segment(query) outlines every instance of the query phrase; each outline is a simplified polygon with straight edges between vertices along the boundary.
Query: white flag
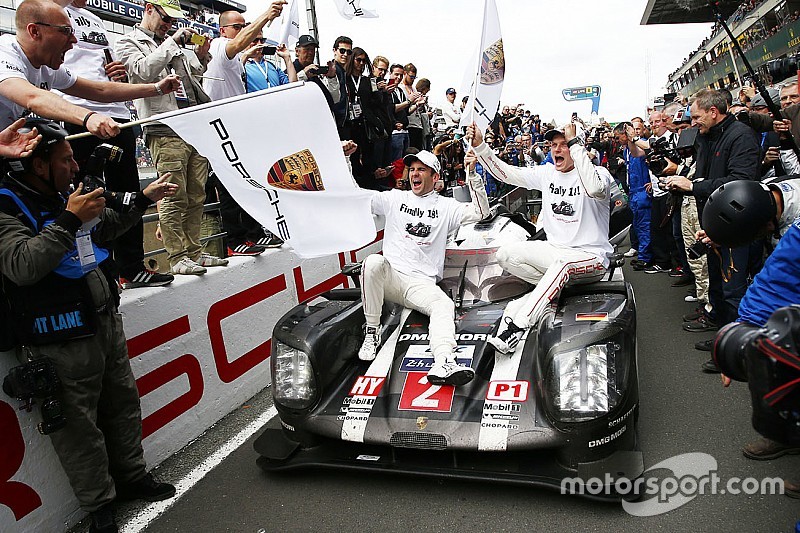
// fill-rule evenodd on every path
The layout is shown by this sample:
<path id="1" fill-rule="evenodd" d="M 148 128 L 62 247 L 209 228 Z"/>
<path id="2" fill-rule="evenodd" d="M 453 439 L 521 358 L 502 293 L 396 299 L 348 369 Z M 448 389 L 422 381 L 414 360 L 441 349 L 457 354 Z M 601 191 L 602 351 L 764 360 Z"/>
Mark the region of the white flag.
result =
<path id="1" fill-rule="evenodd" d="M 346 19 L 350 20 L 356 17 L 361 18 L 377 18 L 378 16 L 377 12 L 373 10 L 367 10 L 360 7 L 361 0 L 335 0 L 336 5 L 339 12 Z"/>
<path id="2" fill-rule="evenodd" d="M 358 188 L 348 170 L 334 121 L 322 94 L 314 84 L 298 83 L 211 103 L 155 118 L 172 129 L 208 159 L 217 176 L 239 205 L 257 221 L 290 244 L 301 257 L 317 257 L 360 248 L 373 240 L 376 232 L 370 206 L 371 192 Z"/>
<path id="3" fill-rule="evenodd" d="M 283 9 L 281 15 L 279 24 L 274 21 L 268 29 L 265 38 L 268 44 L 274 45 L 285 44 L 290 50 L 294 49 L 300 35 L 300 28 L 298 4 L 300 0 L 290 0 L 290 4 L 288 9 Z"/>
<path id="4" fill-rule="evenodd" d="M 478 61 L 479 66 L 477 75 L 473 74 L 474 80 L 466 107 L 461 119 L 460 126 L 469 125 L 473 120 L 482 131 L 486 129 L 495 116 L 500 100 L 505 71 L 505 63 L 501 30 L 495 0 L 485 0 L 482 35 Z"/>

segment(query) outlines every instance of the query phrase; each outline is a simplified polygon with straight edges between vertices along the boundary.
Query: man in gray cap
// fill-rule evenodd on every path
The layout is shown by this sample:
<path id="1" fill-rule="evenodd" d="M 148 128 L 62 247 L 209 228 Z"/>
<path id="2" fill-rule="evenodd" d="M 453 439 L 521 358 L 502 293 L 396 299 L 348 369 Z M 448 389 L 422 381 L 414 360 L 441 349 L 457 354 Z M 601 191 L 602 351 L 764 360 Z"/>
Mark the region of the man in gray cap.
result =
<path id="1" fill-rule="evenodd" d="M 468 180 L 472 201 L 470 205 L 438 194 L 433 188 L 440 177 L 441 166 L 437 157 L 428 150 L 404 157 L 404 164 L 409 167 L 409 182 L 411 190 L 393 190 L 373 193 L 372 210 L 374 214 L 386 216 L 382 254 L 372 254 L 364 260 L 362 268 L 362 299 L 366 321 L 364 342 L 359 352 L 359 359 L 367 361 L 375 360 L 381 341 L 381 328 L 380 321 L 384 299 L 430 316 L 429 337 L 434 362 L 427 375 L 428 382 L 434 385 L 445 384 L 459 386 L 470 382 L 475 374 L 473 368 L 457 363 L 454 351 L 457 345 L 455 338 L 454 303 L 436 284 L 442 278 L 448 235 L 463 224 L 478 221 L 488 214 L 488 203 L 482 178 L 474 172 L 476 157 L 471 151 L 465 159 L 465 167 L 470 168 Z"/>
<path id="2" fill-rule="evenodd" d="M 299 37 L 295 50 L 296 58 L 293 63 L 299 81 L 311 81 L 319 85 L 332 111 L 334 102 L 338 102 L 341 97 L 339 81 L 333 61 L 321 66 L 315 63 L 315 57 L 319 44 L 317 39 L 311 35 L 306 34 Z"/>

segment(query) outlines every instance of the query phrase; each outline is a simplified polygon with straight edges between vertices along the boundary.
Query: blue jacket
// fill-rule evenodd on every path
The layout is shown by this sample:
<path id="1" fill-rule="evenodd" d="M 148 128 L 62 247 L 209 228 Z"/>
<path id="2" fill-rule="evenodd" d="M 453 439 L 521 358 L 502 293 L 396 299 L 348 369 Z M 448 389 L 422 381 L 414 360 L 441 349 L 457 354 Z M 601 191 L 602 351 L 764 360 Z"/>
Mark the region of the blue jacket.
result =
<path id="1" fill-rule="evenodd" d="M 768 319 L 777 309 L 794 304 L 800 304 L 800 218 L 797 218 L 780 240 L 778 245 L 769 257 L 761 270 L 756 276 L 739 305 L 739 322 L 745 322 L 758 326 L 764 326 Z"/>

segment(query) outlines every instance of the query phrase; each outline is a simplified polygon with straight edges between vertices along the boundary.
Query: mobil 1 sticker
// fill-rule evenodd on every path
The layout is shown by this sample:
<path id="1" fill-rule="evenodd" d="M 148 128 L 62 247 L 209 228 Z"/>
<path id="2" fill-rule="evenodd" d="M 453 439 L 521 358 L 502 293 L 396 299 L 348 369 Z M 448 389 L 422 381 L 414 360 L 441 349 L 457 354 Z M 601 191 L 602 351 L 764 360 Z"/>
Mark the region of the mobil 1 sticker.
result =
<path id="1" fill-rule="evenodd" d="M 410 345 L 407 350 L 402 360 L 400 367 L 400 372 L 416 372 L 429 370 L 433 364 L 433 355 L 428 345 Z M 475 347 L 474 345 L 461 345 L 454 348 L 454 353 L 459 364 L 467 366 L 471 366 Z"/>

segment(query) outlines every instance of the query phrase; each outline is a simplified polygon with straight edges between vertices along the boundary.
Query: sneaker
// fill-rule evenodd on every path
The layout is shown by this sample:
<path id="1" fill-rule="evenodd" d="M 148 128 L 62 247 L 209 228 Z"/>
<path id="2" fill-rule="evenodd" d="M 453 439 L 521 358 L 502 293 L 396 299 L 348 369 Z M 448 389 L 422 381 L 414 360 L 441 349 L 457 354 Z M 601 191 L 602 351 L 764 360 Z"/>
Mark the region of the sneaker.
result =
<path id="1" fill-rule="evenodd" d="M 117 485 L 117 501 L 143 500 L 151 502 L 161 501 L 171 498 L 175 495 L 176 490 L 173 485 L 156 481 L 151 473 L 147 473 L 144 477 L 135 482 Z"/>
<path id="2" fill-rule="evenodd" d="M 633 270 L 638 271 L 642 271 L 652 266 L 647 264 L 642 261 L 638 261 L 637 263 L 633 263 L 633 261 L 631 262 L 632 268 Z"/>
<path id="3" fill-rule="evenodd" d="M 690 303 L 698 302 L 700 300 L 699 299 L 696 295 L 696 291 L 693 287 L 692 289 L 688 291 L 686 297 L 685 295 L 684 301 Z"/>
<path id="4" fill-rule="evenodd" d="M 497 334 L 490 337 L 487 341 L 490 344 L 500 353 L 509 354 L 513 353 L 524 333 L 525 329 L 518 327 L 509 316 L 504 318 L 505 328 L 504 330 L 502 321 Z"/>
<path id="5" fill-rule="evenodd" d="M 644 269 L 644 272 L 649 274 L 664 273 L 668 273 L 669 269 L 662 267 L 661 266 L 656 264 L 653 264 Z"/>
<path id="6" fill-rule="evenodd" d="M 231 248 L 230 245 L 227 249 L 228 256 L 254 256 L 259 255 L 267 249 L 262 246 L 257 245 L 249 241 Z"/>
<path id="7" fill-rule="evenodd" d="M 278 248 L 285 244 L 283 240 L 273 234 L 269 233 L 268 235 L 259 239 L 255 243 L 256 245 L 261 246 L 265 248 Z"/>
<path id="8" fill-rule="evenodd" d="M 688 286 L 694 284 L 694 280 L 692 276 L 684 275 L 676 278 L 671 284 L 672 287 L 681 287 Z"/>
<path id="9" fill-rule="evenodd" d="M 204 267 L 227 266 L 229 262 L 228 259 L 220 258 L 206 253 L 202 253 L 199 257 L 196 262 L 200 265 Z"/>
<path id="10" fill-rule="evenodd" d="M 643 266 L 643 267 L 647 265 L 647 263 L 641 260 L 637 259 L 633 259 L 629 262 L 631 266 L 638 266 L 636 265 Z"/>
<path id="11" fill-rule="evenodd" d="M 153 271 L 145 269 L 129 278 L 124 277 L 120 277 L 120 283 L 123 289 L 129 289 L 145 287 L 156 287 L 170 284 L 174 280 L 174 276 L 170 274 L 163 274 Z"/>
<path id="12" fill-rule="evenodd" d="M 773 440 L 762 437 L 757 440 L 744 446 L 742 450 L 746 458 L 757 460 L 769 460 L 778 458 L 787 455 L 791 455 L 800 454 L 800 447 L 793 447 L 781 444 Z"/>
<path id="13" fill-rule="evenodd" d="M 623 254 L 624 257 L 628 257 L 629 258 L 634 256 L 638 253 L 636 249 L 634 248 L 632 248 Z"/>
<path id="14" fill-rule="evenodd" d="M 669 276 L 672 277 L 683 277 L 684 273 L 682 267 L 678 266 L 673 268 L 669 270 Z"/>
<path id="15" fill-rule="evenodd" d="M 717 365 L 712 359 L 707 360 L 709 361 L 704 362 L 701 366 L 701 370 L 703 373 L 714 374 L 720 374 L 721 372 Z"/>
<path id="16" fill-rule="evenodd" d="M 682 328 L 686 331 L 691 332 L 702 332 L 715 331 L 719 329 L 715 323 L 705 316 L 702 316 L 697 319 L 693 321 L 684 323 Z"/>
<path id="17" fill-rule="evenodd" d="M 173 266 L 171 270 L 173 274 L 192 275 L 201 275 L 206 273 L 207 269 L 193 261 L 187 257 L 185 257 Z"/>
<path id="18" fill-rule="evenodd" d="M 89 533 L 118 533 L 118 527 L 115 518 L 113 508 L 111 504 L 107 504 L 96 511 L 90 513 L 90 520 Z"/>
<path id="19" fill-rule="evenodd" d="M 702 351 L 711 352 L 713 343 L 713 339 L 708 339 L 708 340 L 697 342 L 694 346 L 696 350 Z"/>
<path id="20" fill-rule="evenodd" d="M 474 371 L 471 367 L 459 364 L 453 360 L 448 360 L 438 363 L 434 363 L 427 375 L 428 382 L 433 385 L 445 385 L 462 386 L 472 381 L 475 375 Z"/>
<path id="21" fill-rule="evenodd" d="M 371 361 L 375 359 L 381 341 L 380 326 L 375 326 L 365 325 L 365 339 L 358 353 L 359 359 L 363 361 Z"/>

